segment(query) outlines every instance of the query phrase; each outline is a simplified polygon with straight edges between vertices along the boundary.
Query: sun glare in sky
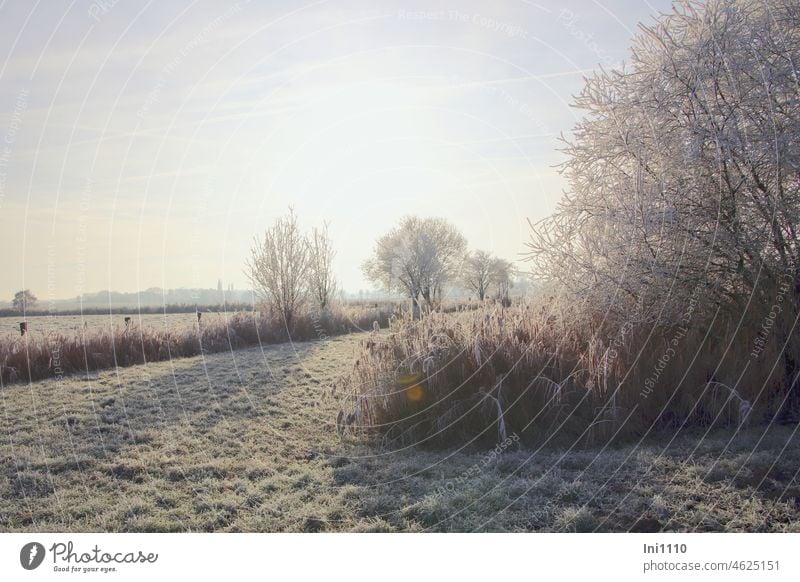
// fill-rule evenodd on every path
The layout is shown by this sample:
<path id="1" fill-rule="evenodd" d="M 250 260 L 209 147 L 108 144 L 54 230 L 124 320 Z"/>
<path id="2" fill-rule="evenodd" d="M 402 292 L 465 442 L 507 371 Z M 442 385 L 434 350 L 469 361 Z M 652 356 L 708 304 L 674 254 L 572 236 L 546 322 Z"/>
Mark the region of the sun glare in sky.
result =
<path id="1" fill-rule="evenodd" d="M 408 214 L 446 217 L 464 233 L 471 245 L 515 261 L 528 235 L 527 219 L 536 220 L 552 212 L 566 185 L 557 170 L 560 133 L 568 134 L 581 112 L 569 106 L 586 76 L 599 66 L 616 67 L 629 58 L 627 47 L 638 22 L 669 8 L 669 3 L 567 2 L 341 2 L 220 4 L 208 2 L 27 4 L 0 7 L 0 44 L 6 59 L 0 65 L 0 243 L 8 250 L 0 290 L 3 298 L 24 287 L 59 299 L 104 289 L 132 291 L 153 287 L 214 287 L 219 279 L 240 289 L 248 285 L 242 269 L 253 237 L 292 206 L 306 228 L 328 222 L 337 250 L 335 266 L 342 287 L 351 292 L 371 288 L 360 270 L 376 239 Z"/>

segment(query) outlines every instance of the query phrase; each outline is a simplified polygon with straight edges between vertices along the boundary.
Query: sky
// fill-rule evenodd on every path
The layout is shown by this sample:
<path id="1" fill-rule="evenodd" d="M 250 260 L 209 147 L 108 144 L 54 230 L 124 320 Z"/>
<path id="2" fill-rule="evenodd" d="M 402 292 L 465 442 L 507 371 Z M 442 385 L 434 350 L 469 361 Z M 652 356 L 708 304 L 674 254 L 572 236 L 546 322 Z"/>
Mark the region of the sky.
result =
<path id="1" fill-rule="evenodd" d="M 29 288 L 45 302 L 102 290 L 133 291 L 149 288 L 216 287 L 218 279 L 241 290 L 249 287 L 243 268 L 254 238 L 292 206 L 305 229 L 328 223 L 337 252 L 334 266 L 342 287 L 351 292 L 372 287 L 360 271 L 377 238 L 408 214 L 445 217 L 464 233 L 471 249 L 484 249 L 517 261 L 528 237 L 528 223 L 550 215 L 567 185 L 558 171 L 560 134 L 567 136 L 582 113 L 570 104 L 593 69 L 618 67 L 630 58 L 629 46 L 639 22 L 652 23 L 654 15 L 671 10 L 669 1 L 399 1 L 237 2 L 95 0 L 15 1 L 0 3 L 0 285 L 0 301 L 8 301 L 18 289 Z"/>

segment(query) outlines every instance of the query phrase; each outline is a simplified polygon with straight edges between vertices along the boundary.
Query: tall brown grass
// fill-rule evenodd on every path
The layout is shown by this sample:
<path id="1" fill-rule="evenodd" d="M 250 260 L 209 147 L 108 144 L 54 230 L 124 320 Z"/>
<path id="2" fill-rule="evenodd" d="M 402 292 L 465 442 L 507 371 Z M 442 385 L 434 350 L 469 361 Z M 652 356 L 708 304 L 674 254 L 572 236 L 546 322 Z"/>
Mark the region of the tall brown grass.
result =
<path id="1" fill-rule="evenodd" d="M 321 312 L 306 311 L 292 322 L 290 329 L 276 313 L 248 312 L 236 312 L 208 323 L 202 320 L 191 329 L 176 331 L 155 330 L 132 325 L 127 328 L 120 326 L 107 331 L 82 333 L 71 335 L 57 333 L 43 334 L 29 333 L 24 336 L 0 338 L 0 386 L 16 382 L 26 382 L 79 373 L 86 373 L 116 367 L 123 367 L 230 350 L 243 347 L 292 341 L 323 340 L 330 336 L 371 329 L 376 325 L 385 328 L 395 309 L 393 304 L 382 303 L 371 306 L 338 305 Z"/>
<path id="2" fill-rule="evenodd" d="M 751 307 L 745 316 L 715 309 L 698 299 L 686 308 L 687 317 L 675 323 L 638 314 L 625 321 L 616 320 L 587 306 L 571 305 L 552 299 L 505 308 L 496 304 L 474 311 L 461 311 L 450 314 L 434 313 L 419 321 L 393 319 L 388 334 L 373 334 L 362 343 L 360 354 L 348 379 L 338 423 L 340 432 L 381 436 L 385 443 L 400 446 L 499 442 L 507 434 L 517 433 L 528 443 L 566 443 L 597 444 L 646 434 L 650 431 L 694 426 L 741 425 L 745 423 L 795 417 L 797 413 L 796 374 L 800 371 L 800 346 L 794 330 L 796 308 L 786 304 L 780 319 L 773 323 L 762 349 L 754 354 L 754 345 L 771 308 Z"/>

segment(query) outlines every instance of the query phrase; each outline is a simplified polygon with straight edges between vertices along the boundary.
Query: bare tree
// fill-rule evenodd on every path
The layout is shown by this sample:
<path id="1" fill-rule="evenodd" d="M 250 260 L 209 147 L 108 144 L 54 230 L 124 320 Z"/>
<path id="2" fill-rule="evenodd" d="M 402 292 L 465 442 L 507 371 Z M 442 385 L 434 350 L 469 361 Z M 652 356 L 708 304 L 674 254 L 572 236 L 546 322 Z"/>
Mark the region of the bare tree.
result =
<path id="1" fill-rule="evenodd" d="M 400 224 L 377 241 L 373 255 L 363 266 L 364 273 L 372 281 L 382 285 L 387 289 L 404 293 L 411 299 L 414 317 L 418 317 L 421 296 L 429 308 L 433 307 L 435 299 L 440 297 L 444 285 L 455 277 L 462 262 L 466 247 L 466 240 L 458 230 L 442 218 L 420 218 L 411 216 L 403 219 Z"/>
<path id="2" fill-rule="evenodd" d="M 36 296 L 28 289 L 27 289 L 16 292 L 12 301 L 12 307 L 19 312 L 23 313 L 32 308 L 38 300 Z"/>
<path id="3" fill-rule="evenodd" d="M 421 238 L 424 242 L 423 247 L 425 251 L 423 257 L 428 260 L 424 261 L 422 293 L 428 308 L 433 308 L 435 303 L 441 302 L 441 297 L 444 286 L 457 278 L 461 270 L 466 252 L 466 239 L 455 227 L 444 219 L 438 218 L 426 218 L 422 224 Z"/>
<path id="4" fill-rule="evenodd" d="M 326 310 L 336 293 L 337 284 L 333 271 L 332 263 L 335 255 L 327 224 L 320 228 L 314 228 L 309 241 L 309 273 L 310 291 L 320 310 Z"/>
<path id="5" fill-rule="evenodd" d="M 510 304 L 510 290 L 512 286 L 512 277 L 514 274 L 514 268 L 512 263 L 506 260 L 499 258 L 495 258 L 490 261 L 489 271 L 490 281 L 495 289 L 495 295 L 497 299 L 503 306 L 508 307 Z"/>
<path id="6" fill-rule="evenodd" d="M 796 294 L 800 294 L 800 159 L 797 147 L 800 136 L 800 104 L 796 66 L 800 60 L 800 4 L 783 0 L 709 0 L 705 3 L 677 2 L 673 13 L 642 29 L 635 43 L 630 70 L 602 72 L 588 80 L 575 105 L 588 111 L 564 149 L 568 159 L 562 167 L 571 187 L 552 217 L 533 226 L 529 255 L 541 275 L 561 282 L 568 290 L 620 311 L 641 300 L 669 317 L 670 307 L 678 310 L 692 293 L 736 311 L 754 297 L 765 302 L 788 277 Z"/>
<path id="7" fill-rule="evenodd" d="M 462 275 L 463 282 L 468 288 L 476 293 L 480 301 L 484 300 L 488 292 L 492 277 L 492 263 L 494 259 L 490 253 L 482 250 L 478 250 L 469 254 L 465 260 Z"/>
<path id="8" fill-rule="evenodd" d="M 309 257 L 310 253 L 308 239 L 301 233 L 295 213 L 290 209 L 288 216 L 277 219 L 273 225 L 265 231 L 263 239 L 255 238 L 246 272 L 256 292 L 259 296 L 277 309 L 282 316 L 287 327 L 291 326 L 294 317 L 307 298 L 308 288 Z"/>

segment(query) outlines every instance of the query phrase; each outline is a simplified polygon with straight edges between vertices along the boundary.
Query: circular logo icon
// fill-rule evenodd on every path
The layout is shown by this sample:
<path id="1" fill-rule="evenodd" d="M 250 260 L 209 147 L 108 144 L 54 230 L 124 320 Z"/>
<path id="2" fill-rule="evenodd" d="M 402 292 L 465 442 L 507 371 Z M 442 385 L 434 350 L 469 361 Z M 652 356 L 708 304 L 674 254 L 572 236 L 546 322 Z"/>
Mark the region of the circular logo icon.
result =
<path id="1" fill-rule="evenodd" d="M 33 570 L 40 566 L 45 557 L 45 549 L 43 545 L 37 542 L 30 542 L 23 546 L 20 552 L 20 562 L 23 568 L 27 570 Z"/>

